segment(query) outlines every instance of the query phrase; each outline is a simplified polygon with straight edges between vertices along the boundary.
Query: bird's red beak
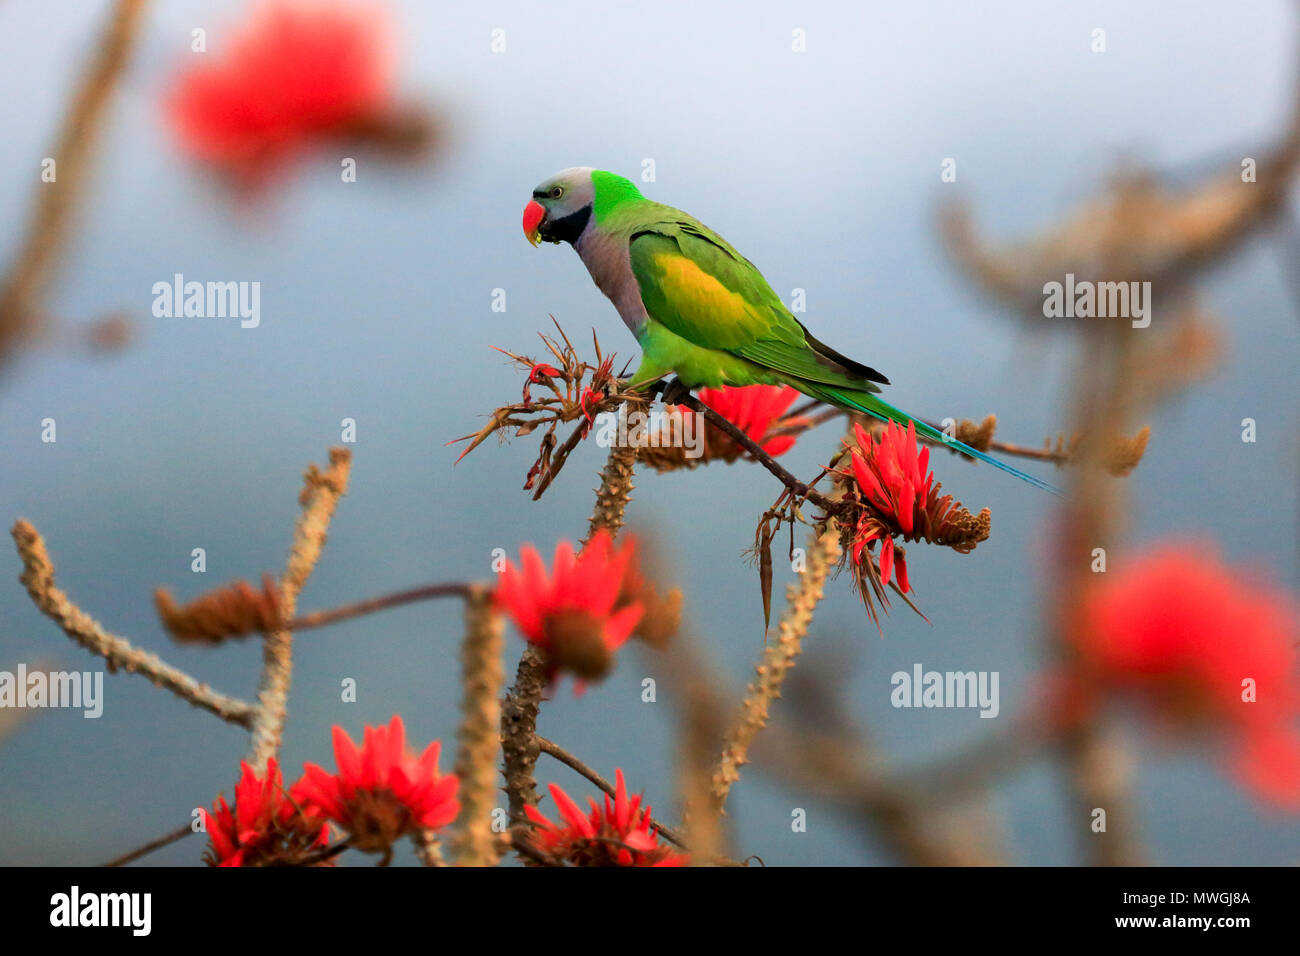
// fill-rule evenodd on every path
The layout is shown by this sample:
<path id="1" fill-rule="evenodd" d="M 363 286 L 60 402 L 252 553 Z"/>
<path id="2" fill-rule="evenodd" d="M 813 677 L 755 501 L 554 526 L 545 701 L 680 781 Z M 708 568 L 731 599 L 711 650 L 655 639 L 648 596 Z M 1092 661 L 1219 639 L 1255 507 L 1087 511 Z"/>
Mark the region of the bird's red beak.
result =
<path id="1" fill-rule="evenodd" d="M 539 227 L 545 216 L 545 208 L 534 200 L 530 200 L 524 210 L 522 222 L 523 230 L 527 239 L 532 245 L 536 246 L 540 243 Z"/>

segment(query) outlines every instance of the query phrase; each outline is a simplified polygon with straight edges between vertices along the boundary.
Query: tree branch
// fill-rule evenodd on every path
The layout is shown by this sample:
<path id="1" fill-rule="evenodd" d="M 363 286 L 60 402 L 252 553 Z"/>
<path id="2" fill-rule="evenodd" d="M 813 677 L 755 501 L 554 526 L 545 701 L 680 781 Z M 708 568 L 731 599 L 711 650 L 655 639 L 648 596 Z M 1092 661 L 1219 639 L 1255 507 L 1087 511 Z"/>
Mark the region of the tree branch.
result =
<path id="1" fill-rule="evenodd" d="M 40 310 L 39 302 L 51 279 L 56 258 L 68 239 L 70 217 L 89 180 L 89 159 L 103 125 L 108 105 L 133 51 L 146 4 L 144 0 L 117 0 L 95 55 L 78 88 L 64 118 L 51 156 L 56 162 L 54 181 L 39 184 L 36 200 L 19 253 L 0 287 L 0 362 L 7 358 L 19 341 L 31 332 Z"/>
<path id="2" fill-rule="evenodd" d="M 837 514 L 842 507 L 790 473 L 739 428 L 691 394 L 685 393 L 677 402 L 704 416 L 708 422 L 723 431 L 784 484 L 793 493 L 799 497 L 811 501 L 828 514 Z"/>
<path id="3" fill-rule="evenodd" d="M 123 866 L 148 854 L 180 840 L 194 832 L 191 822 L 180 827 L 135 849 L 102 864 L 105 868 Z"/>
<path id="4" fill-rule="evenodd" d="M 296 631 L 317 628 L 411 603 L 447 597 L 469 598 L 476 586 L 466 582 L 444 582 L 391 593 L 326 610 L 313 612 L 296 617 L 285 625 L 285 630 Z"/>
<path id="5" fill-rule="evenodd" d="M 457 830 L 450 843 L 456 865 L 491 866 L 498 862 L 496 834 L 492 831 L 492 812 L 496 802 L 497 757 L 501 747 L 500 729 L 501 707 L 499 697 L 504 680 L 502 661 L 504 642 L 504 620 L 494 607 L 491 591 L 479 585 L 470 594 L 465 607 L 465 636 L 461 651 L 463 695 L 458 754 L 454 771 L 460 781 L 459 797 L 461 806 Z"/>
<path id="6" fill-rule="evenodd" d="M 293 617 L 298 595 L 312 572 L 325 542 L 328 527 L 339 498 L 346 493 L 352 454 L 345 448 L 337 447 L 330 450 L 330 466 L 322 474 L 313 463 L 304 476 L 304 488 L 299 499 L 302 511 L 296 526 L 290 557 L 280 585 L 281 610 L 285 617 Z M 266 634 L 263 643 L 263 667 L 258 696 L 258 709 L 250 731 L 252 737 L 247 762 L 255 768 L 265 768 L 268 759 L 278 752 L 287 715 L 287 699 L 292 677 L 292 631 L 286 628 Z"/>
<path id="7" fill-rule="evenodd" d="M 86 649 L 104 658 L 110 671 L 120 668 L 129 673 L 139 673 L 158 686 L 230 723 L 247 728 L 251 727 L 256 709 L 252 703 L 218 693 L 181 670 L 167 664 L 156 655 L 136 647 L 124 638 L 106 632 L 100 624 L 79 608 L 55 585 L 53 565 L 41 536 L 29 522 L 19 519 L 11 531 L 24 566 L 20 579 L 39 610 L 59 625 L 69 637 Z"/>
<path id="8" fill-rule="evenodd" d="M 791 583 L 787 590 L 787 610 L 779 622 L 777 639 L 767 644 L 761 663 L 756 666 L 756 678 L 749 685 L 734 726 L 727 731 L 722 752 L 712 775 L 712 807 L 715 814 L 722 814 L 731 786 L 740 779 L 740 767 L 748 762 L 749 747 L 767 722 L 769 707 L 780 694 L 786 674 L 793 668 L 812 620 L 814 611 L 824 594 L 824 585 L 841 552 L 839 528 L 832 521 L 824 533 L 810 535 L 807 565 L 798 581 Z"/>

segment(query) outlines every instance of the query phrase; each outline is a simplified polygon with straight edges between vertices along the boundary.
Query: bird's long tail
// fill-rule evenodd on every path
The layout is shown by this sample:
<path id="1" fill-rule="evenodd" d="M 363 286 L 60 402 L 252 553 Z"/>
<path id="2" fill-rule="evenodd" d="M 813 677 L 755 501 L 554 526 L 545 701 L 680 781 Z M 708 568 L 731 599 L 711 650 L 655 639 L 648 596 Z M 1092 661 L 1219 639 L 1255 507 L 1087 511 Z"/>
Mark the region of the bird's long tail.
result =
<path id="1" fill-rule="evenodd" d="M 914 423 L 917 434 L 942 444 L 995 467 L 1047 492 L 1060 496 L 1062 492 L 1051 484 L 1017 469 L 948 435 L 928 424 L 909 415 L 884 401 L 872 393 L 829 386 L 801 381 L 797 387 L 820 400 L 830 404 L 859 411 L 885 422 L 894 422 L 905 426 L 910 422 Z"/>

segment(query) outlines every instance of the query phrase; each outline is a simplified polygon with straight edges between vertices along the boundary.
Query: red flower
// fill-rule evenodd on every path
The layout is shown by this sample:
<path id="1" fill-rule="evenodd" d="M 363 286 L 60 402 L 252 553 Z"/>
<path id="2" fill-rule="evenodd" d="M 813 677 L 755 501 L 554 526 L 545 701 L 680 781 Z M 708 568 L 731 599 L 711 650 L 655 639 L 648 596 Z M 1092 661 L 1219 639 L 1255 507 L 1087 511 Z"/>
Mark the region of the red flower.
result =
<path id="1" fill-rule="evenodd" d="M 531 383 L 538 383 L 550 378 L 559 377 L 562 373 L 554 367 L 545 363 L 537 363 L 531 367 L 528 380 Z"/>
<path id="2" fill-rule="evenodd" d="M 590 799 L 590 813 L 586 815 L 559 786 L 552 784 L 549 789 L 560 813 L 564 825 L 559 827 L 533 806 L 524 807 L 527 817 L 537 826 L 531 836 L 534 847 L 541 853 L 557 862 L 581 866 L 680 866 L 688 863 L 690 858 L 658 843 L 658 833 L 650 827 L 650 806 L 642 808 L 640 795 L 628 797 L 622 770 L 616 770 L 616 791 L 613 803 L 606 794 L 602 806 Z"/>
<path id="3" fill-rule="evenodd" d="M 584 429 L 584 439 L 594 421 L 594 416 L 588 407 L 589 403 L 593 408 L 607 397 L 604 393 L 585 386 L 580 399 L 580 407 L 586 422 Z"/>
<path id="4" fill-rule="evenodd" d="M 861 566 L 863 550 L 872 541 L 881 539 L 879 562 L 881 582 L 886 584 L 894 572 L 900 590 L 906 593 L 909 589 L 905 558 L 901 550 L 895 551 L 893 537 L 895 533 L 911 536 L 918 526 L 918 511 L 923 522 L 933 483 L 933 474 L 928 471 L 929 447 L 918 447 L 914 423 L 909 422 L 906 430 L 892 421 L 885 426 L 876 442 L 859 424 L 854 426 L 858 447 L 851 451 L 852 470 L 862 496 L 875 512 L 868 511 L 860 518 L 852 549 L 852 559 Z"/>
<path id="5" fill-rule="evenodd" d="M 698 399 L 735 425 L 772 457 L 781 456 L 795 444 L 794 435 L 783 435 L 764 440 L 768 433 L 801 393 L 789 386 L 755 385 L 742 387 L 704 388 L 699 391 Z"/>
<path id="6" fill-rule="evenodd" d="M 544 384 L 551 385 L 551 379 L 559 377 L 563 374 L 560 370 L 546 363 L 537 363 L 532 365 L 522 390 L 522 402 L 531 404 L 531 391 L 530 386 L 534 384 Z"/>
<path id="7" fill-rule="evenodd" d="M 1110 689 L 1135 693 L 1174 726 L 1217 730 L 1231 739 L 1234 766 L 1244 782 L 1270 801 L 1300 810 L 1300 736 L 1294 724 L 1300 711 L 1296 642 L 1300 632 L 1295 604 L 1286 596 L 1253 582 L 1219 562 L 1211 546 L 1186 545 L 1161 549 L 1134 563 L 1127 572 L 1110 571 L 1087 599 L 1084 622 L 1074 639 L 1079 656 L 1076 684 L 1087 690 Z"/>
<path id="8" fill-rule="evenodd" d="M 894 537 L 943 545 L 966 554 L 988 537 L 991 517 L 987 507 L 974 516 L 950 495 L 939 496 L 941 486 L 929 470 L 930 449 L 918 443 L 914 422 L 909 421 L 906 429 L 894 422 L 886 423 L 875 438 L 858 424 L 854 424 L 855 444 L 850 445 L 851 471 L 838 473 L 838 479 L 858 506 L 855 520 L 845 522 L 851 533 L 846 543 L 861 582 L 868 581 L 880 597 L 892 574 L 901 592 L 910 590 L 904 554 L 894 543 Z M 878 580 L 870 559 L 862 556 L 875 540 L 880 540 Z"/>
<path id="9" fill-rule="evenodd" d="M 903 535 L 912 534 L 918 511 L 922 513 L 934 478 L 928 471 L 929 447 L 918 447 L 914 422 L 909 422 L 906 429 L 894 422 L 887 422 L 876 443 L 859 424 L 854 427 L 859 448 L 853 450 L 852 461 L 854 475 L 867 500 L 888 519 L 894 521 Z"/>
<path id="10" fill-rule="evenodd" d="M 459 813 L 457 776 L 438 774 L 439 741 L 433 741 L 419 757 L 407 749 L 404 726 L 401 717 L 395 715 L 387 727 L 365 727 L 363 745 L 359 749 L 341 727 L 333 726 L 333 742 L 338 773 L 331 775 L 315 764 L 304 764 L 304 777 L 292 788 L 292 797 L 343 827 L 352 837 L 353 845 L 365 851 L 389 851 L 395 841 L 415 829 L 433 829 L 450 823 Z"/>
<path id="11" fill-rule="evenodd" d="M 328 825 L 318 817 L 307 815 L 285 794 L 280 770 L 276 760 L 268 759 L 266 775 L 259 775 L 246 763 L 241 762 L 241 777 L 235 788 L 235 808 L 229 807 L 223 796 L 218 796 L 211 812 L 200 810 L 210 842 L 204 858 L 211 866 L 249 866 L 298 863 L 310 853 L 328 842 Z"/>
<path id="12" fill-rule="evenodd" d="M 246 183 L 261 181 L 272 168 L 315 140 L 374 127 L 388 110 L 392 94 L 392 57 L 388 19 L 382 6 L 348 7 L 329 2 L 309 4 L 294 0 L 263 0 L 242 27 L 223 40 L 220 52 L 196 54 L 196 63 L 179 76 L 166 104 L 169 119 L 187 150 L 200 159 L 221 167 Z"/>
<path id="13" fill-rule="evenodd" d="M 567 540 L 557 544 L 551 575 L 534 547 L 526 545 L 521 549 L 521 567 L 507 561 L 495 593 L 496 602 L 511 616 L 522 635 L 545 654 L 552 671 L 568 670 L 581 680 L 600 678 L 612 667 L 613 653 L 627 640 L 643 615 L 643 602 L 628 596 L 628 585 L 634 572 L 635 540 L 629 536 L 622 545 L 616 548 L 608 531 L 603 528 L 595 533 L 577 558 Z"/>

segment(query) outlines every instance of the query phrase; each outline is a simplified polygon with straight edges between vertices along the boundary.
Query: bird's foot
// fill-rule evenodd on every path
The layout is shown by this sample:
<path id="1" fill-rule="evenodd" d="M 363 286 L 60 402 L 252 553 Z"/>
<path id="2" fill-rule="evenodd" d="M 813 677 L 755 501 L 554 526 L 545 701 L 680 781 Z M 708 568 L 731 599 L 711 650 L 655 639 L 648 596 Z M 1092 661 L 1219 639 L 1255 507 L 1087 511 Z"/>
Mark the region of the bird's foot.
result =
<path id="1" fill-rule="evenodd" d="M 666 404 L 681 404 L 684 398 L 690 396 L 691 390 L 687 387 L 678 378 L 674 378 L 663 386 L 662 395 L 662 401 Z"/>

